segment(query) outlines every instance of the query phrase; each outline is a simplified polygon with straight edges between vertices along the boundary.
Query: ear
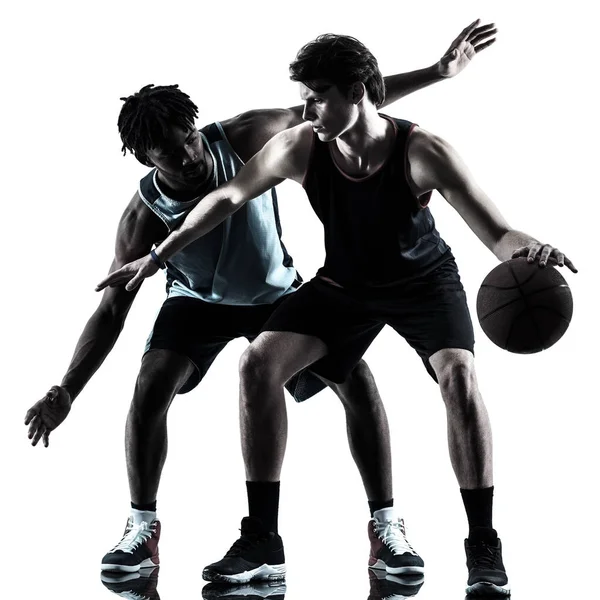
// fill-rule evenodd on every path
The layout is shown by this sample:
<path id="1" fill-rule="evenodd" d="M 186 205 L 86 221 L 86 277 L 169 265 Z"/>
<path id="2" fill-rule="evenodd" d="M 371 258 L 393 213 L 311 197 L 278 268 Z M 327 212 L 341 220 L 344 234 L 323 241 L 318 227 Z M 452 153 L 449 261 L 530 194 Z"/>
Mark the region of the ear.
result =
<path id="1" fill-rule="evenodd" d="M 350 87 L 349 94 L 349 100 L 354 104 L 359 104 L 364 98 L 366 94 L 366 88 L 362 82 L 356 82 Z"/>

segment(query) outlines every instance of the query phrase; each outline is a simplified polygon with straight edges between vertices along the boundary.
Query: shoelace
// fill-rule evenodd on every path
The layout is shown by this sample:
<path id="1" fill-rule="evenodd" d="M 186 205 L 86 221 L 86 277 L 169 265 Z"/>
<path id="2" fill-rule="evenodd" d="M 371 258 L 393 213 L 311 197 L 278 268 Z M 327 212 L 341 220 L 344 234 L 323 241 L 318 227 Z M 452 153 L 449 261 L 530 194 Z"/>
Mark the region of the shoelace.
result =
<path id="1" fill-rule="evenodd" d="M 137 525 L 135 525 L 130 521 L 128 524 L 128 529 L 121 540 L 110 552 L 120 551 L 128 553 L 132 553 L 138 546 L 152 537 L 154 530 L 144 521 Z"/>
<path id="2" fill-rule="evenodd" d="M 395 519 L 397 520 L 374 521 L 374 529 L 377 536 L 396 554 L 411 553 L 409 554 L 417 555 L 406 538 L 405 529 L 403 519 Z"/>
<path id="3" fill-rule="evenodd" d="M 472 562 L 472 567 L 479 569 L 494 568 L 496 560 L 497 550 L 498 549 L 484 543 L 480 543 L 469 548 Z"/>
<path id="4" fill-rule="evenodd" d="M 226 554 L 226 556 L 236 556 L 240 555 L 243 551 L 249 549 L 253 545 L 259 541 L 264 537 L 256 533 L 246 534 L 242 533 L 242 535 L 239 539 L 235 541 L 229 550 Z"/>

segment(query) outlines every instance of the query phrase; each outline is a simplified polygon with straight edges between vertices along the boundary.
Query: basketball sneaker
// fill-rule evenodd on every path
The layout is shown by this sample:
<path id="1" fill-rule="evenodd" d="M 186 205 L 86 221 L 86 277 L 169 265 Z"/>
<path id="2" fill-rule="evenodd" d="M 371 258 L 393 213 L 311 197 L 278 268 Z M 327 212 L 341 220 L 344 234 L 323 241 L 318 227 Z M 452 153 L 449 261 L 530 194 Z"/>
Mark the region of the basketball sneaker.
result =
<path id="1" fill-rule="evenodd" d="M 405 576 L 398 576 L 388 575 L 385 571 L 369 569 L 370 590 L 368 600 L 401 600 L 413 597 L 419 592 L 424 582 L 424 578 L 422 574 Z"/>
<path id="2" fill-rule="evenodd" d="M 109 552 L 103 557 L 101 567 L 102 571 L 111 571 L 134 572 L 142 568 L 159 566 L 158 544 L 161 527 L 159 520 L 154 520 L 149 524 L 144 521 L 136 525 L 129 517 L 124 534 L 120 542 Z"/>
<path id="3" fill-rule="evenodd" d="M 283 544 L 280 536 L 273 532 L 266 532 L 259 518 L 251 517 L 245 517 L 241 523 L 241 536 L 232 546 L 222 559 L 204 568 L 202 576 L 207 581 L 235 583 L 241 584 L 254 580 L 264 580 L 275 581 L 285 579 L 286 571 Z"/>
<path id="4" fill-rule="evenodd" d="M 396 517 L 393 508 L 385 508 L 374 512 L 374 516 L 369 523 L 368 532 L 371 546 L 369 560 L 369 567 L 376 569 L 385 569 L 388 574 L 396 575 L 401 574 L 424 574 L 424 562 L 407 540 L 404 521 Z"/>
<path id="5" fill-rule="evenodd" d="M 284 581 L 274 581 L 272 582 L 252 582 L 245 584 L 209 583 L 202 588 L 202 596 L 203 600 L 217 600 L 223 598 L 227 600 L 285 600 L 286 585 Z"/>
<path id="6" fill-rule="evenodd" d="M 469 538 L 465 540 L 465 546 L 467 565 L 469 572 L 466 593 L 470 595 L 511 595 L 507 575 L 503 564 L 501 540 L 497 537 L 497 532 L 491 528 L 475 527 L 471 530 Z"/>
<path id="7" fill-rule="evenodd" d="M 101 575 L 101 580 L 104 586 L 112 592 L 127 600 L 160 600 L 157 589 L 158 575 L 159 567 L 143 568 L 136 572 L 130 573 L 115 573 L 107 571 L 103 571 Z"/>

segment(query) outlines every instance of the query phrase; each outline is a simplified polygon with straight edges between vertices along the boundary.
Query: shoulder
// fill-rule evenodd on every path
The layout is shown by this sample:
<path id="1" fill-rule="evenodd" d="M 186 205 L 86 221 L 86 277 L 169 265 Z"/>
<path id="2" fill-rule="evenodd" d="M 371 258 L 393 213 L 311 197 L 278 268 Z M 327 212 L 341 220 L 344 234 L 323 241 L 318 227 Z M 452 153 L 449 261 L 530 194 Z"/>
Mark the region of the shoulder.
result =
<path id="1" fill-rule="evenodd" d="M 415 126 L 409 138 L 408 147 L 408 152 L 409 160 L 416 159 L 416 160 L 435 161 L 442 160 L 450 154 L 452 150 L 450 144 L 440 137 L 417 126 Z"/>
<path id="2" fill-rule="evenodd" d="M 231 144 L 239 155 L 246 161 L 255 154 L 271 139 L 279 133 L 295 126 L 302 122 L 300 107 L 287 109 L 261 109 L 248 111 L 222 122 L 223 129 Z"/>
<path id="3" fill-rule="evenodd" d="M 117 233 L 116 246 L 117 258 L 121 257 L 128 260 L 133 260 L 147 253 L 153 244 L 163 239 L 168 233 L 166 226 L 150 209 L 142 200 L 137 190 L 123 212 L 120 220 Z"/>

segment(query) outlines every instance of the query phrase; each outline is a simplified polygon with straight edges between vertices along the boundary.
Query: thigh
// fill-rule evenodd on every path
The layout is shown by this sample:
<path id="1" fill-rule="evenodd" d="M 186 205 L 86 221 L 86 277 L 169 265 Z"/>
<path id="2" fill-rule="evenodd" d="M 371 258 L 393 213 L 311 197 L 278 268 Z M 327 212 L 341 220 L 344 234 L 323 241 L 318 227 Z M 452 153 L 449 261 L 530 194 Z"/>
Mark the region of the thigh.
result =
<path id="1" fill-rule="evenodd" d="M 437 381 L 437 376 L 428 359 L 438 351 L 452 348 L 466 350 L 472 354 L 474 350 L 474 332 L 464 290 L 454 261 L 449 262 L 417 284 L 409 286 L 408 294 L 402 296 L 393 306 L 386 309 L 386 322 L 404 337 L 421 358 L 429 374 Z"/>
<path id="2" fill-rule="evenodd" d="M 243 307 L 211 304 L 201 300 L 190 298 L 171 298 L 163 304 L 146 345 L 146 353 L 155 350 L 164 350 L 186 358 L 193 364 L 192 373 L 181 387 L 178 393 L 187 393 L 197 386 L 203 378 L 222 349 L 233 339 L 245 335 L 246 330 L 256 331 L 262 323 L 257 317 L 257 312 L 252 310 L 255 307 Z"/>
<path id="3" fill-rule="evenodd" d="M 304 285 L 283 302 L 264 325 L 263 330 L 274 332 L 291 332 L 320 339 L 324 343 L 327 350 L 326 355 L 311 366 L 311 371 L 331 381 L 340 383 L 346 379 L 383 326 L 380 322 L 374 321 L 369 315 L 364 303 L 353 297 L 347 290 L 341 289 L 315 278 Z"/>

